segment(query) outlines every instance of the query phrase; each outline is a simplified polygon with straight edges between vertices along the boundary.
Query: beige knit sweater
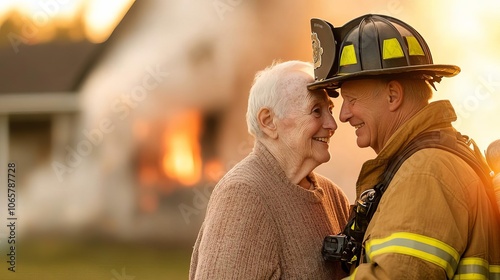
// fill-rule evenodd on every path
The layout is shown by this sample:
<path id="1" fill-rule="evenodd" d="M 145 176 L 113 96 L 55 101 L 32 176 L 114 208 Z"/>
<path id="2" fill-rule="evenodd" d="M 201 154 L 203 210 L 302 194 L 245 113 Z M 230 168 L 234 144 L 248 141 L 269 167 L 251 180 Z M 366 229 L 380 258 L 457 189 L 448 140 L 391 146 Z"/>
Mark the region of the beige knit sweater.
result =
<path id="1" fill-rule="evenodd" d="M 256 142 L 253 152 L 227 173 L 214 189 L 209 202 L 205 219 L 195 243 L 191 261 L 190 279 L 339 279 L 346 276 L 338 264 L 326 263 L 322 260 L 321 249 L 323 240 L 326 235 L 339 233 L 347 221 L 349 212 L 348 200 L 342 190 L 327 179 L 315 173 L 309 174 L 314 184 L 314 190 L 306 190 L 290 182 L 276 160 L 261 143 Z"/>

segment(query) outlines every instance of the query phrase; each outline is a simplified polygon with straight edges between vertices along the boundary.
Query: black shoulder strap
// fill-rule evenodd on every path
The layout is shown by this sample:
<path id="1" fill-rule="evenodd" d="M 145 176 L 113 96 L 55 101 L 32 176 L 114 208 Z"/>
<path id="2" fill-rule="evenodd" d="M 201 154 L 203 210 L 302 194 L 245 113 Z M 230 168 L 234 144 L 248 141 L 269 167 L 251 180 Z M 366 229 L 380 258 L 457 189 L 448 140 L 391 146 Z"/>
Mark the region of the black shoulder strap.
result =
<path id="1" fill-rule="evenodd" d="M 361 244 L 366 230 L 374 214 L 383 195 L 395 174 L 406 159 L 421 149 L 430 148 L 436 148 L 448 151 L 458 156 L 474 169 L 484 183 L 486 192 L 492 204 L 493 211 L 498 219 L 500 219 L 500 215 L 497 204 L 491 178 L 489 174 L 490 170 L 486 163 L 476 156 L 475 152 L 469 147 L 471 142 L 467 137 L 460 134 L 444 131 L 434 131 L 423 133 L 414 138 L 402 151 L 389 160 L 389 164 L 383 173 L 377 185 L 361 194 L 353 208 L 351 216 L 342 233 L 349 237 L 350 242 L 354 245 L 354 250 L 343 252 L 348 256 L 347 261 L 343 262 L 343 266 L 347 266 L 359 262 Z"/>
<path id="2" fill-rule="evenodd" d="M 422 149 L 429 148 L 436 148 L 444 150 L 454 154 L 458 156 L 474 169 L 474 170 L 481 179 L 485 186 L 485 190 L 489 198 L 495 212 L 496 216 L 500 218 L 500 213 L 499 213 L 495 195 L 493 189 L 491 176 L 489 174 L 490 171 L 488 166 L 480 159 L 475 156 L 474 152 L 470 147 L 470 142 L 469 138 L 458 133 L 454 134 L 442 131 L 432 131 L 423 133 L 415 138 L 406 146 L 402 152 L 397 155 L 391 160 L 380 181 L 381 183 L 377 185 L 380 196 L 383 194 L 394 176 L 404 161 L 416 152 Z"/>

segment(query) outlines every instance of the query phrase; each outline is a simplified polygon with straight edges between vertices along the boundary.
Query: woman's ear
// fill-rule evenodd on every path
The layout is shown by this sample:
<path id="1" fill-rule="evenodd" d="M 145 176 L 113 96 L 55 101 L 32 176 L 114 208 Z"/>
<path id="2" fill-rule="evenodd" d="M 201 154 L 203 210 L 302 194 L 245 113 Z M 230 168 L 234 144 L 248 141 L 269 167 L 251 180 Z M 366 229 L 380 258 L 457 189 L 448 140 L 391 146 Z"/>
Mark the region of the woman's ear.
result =
<path id="1" fill-rule="evenodd" d="M 260 109 L 257 115 L 257 119 L 262 132 L 271 138 L 276 139 L 278 135 L 277 132 L 277 128 L 275 123 L 276 119 L 276 117 L 273 111 L 266 107 L 261 109 Z"/>
<path id="2" fill-rule="evenodd" d="M 388 93 L 387 97 L 389 110 L 392 112 L 396 111 L 402 104 L 403 103 L 404 95 L 404 90 L 401 84 L 397 80 L 393 80 L 388 83 L 387 88 L 388 86 Z"/>

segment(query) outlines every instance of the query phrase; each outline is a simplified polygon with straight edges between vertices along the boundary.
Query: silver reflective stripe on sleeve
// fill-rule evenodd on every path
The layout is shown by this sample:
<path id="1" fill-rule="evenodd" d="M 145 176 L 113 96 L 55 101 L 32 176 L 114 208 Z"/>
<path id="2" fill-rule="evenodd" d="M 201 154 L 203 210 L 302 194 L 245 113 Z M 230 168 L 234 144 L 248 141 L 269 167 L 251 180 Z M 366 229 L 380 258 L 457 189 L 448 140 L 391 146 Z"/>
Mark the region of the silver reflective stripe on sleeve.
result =
<path id="1" fill-rule="evenodd" d="M 468 258 L 464 258 L 460 260 L 458 268 L 453 280 L 468 279 L 490 279 L 500 280 L 500 266 L 496 265 L 489 265 L 487 261 L 481 258 L 470 257 Z"/>
<path id="2" fill-rule="evenodd" d="M 366 242 L 366 255 L 369 262 L 374 258 L 379 255 L 390 253 L 403 254 L 422 259 L 422 260 L 430 262 L 439 266 L 445 270 L 449 280 L 452 278 L 457 267 L 460 257 L 457 251 L 449 245 L 436 239 L 414 233 L 400 232 L 391 234 L 390 236 L 382 239 L 374 239 Z"/>

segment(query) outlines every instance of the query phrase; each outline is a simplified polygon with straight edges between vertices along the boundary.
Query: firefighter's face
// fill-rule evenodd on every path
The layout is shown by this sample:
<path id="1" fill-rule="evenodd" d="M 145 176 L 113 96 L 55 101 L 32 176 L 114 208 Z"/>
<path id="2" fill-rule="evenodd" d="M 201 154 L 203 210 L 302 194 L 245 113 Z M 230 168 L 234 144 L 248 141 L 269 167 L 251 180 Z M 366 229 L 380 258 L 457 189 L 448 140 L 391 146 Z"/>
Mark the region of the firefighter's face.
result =
<path id="1" fill-rule="evenodd" d="M 362 148 L 367 147 L 371 147 L 377 154 L 382 149 L 392 129 L 388 125 L 393 121 L 389 121 L 390 113 L 387 107 L 386 97 L 387 83 L 377 80 L 366 79 L 364 80 L 357 80 L 344 82 L 341 87 L 341 94 L 343 101 L 339 117 L 342 122 L 347 122 L 355 128 L 357 137 L 357 145 Z"/>

